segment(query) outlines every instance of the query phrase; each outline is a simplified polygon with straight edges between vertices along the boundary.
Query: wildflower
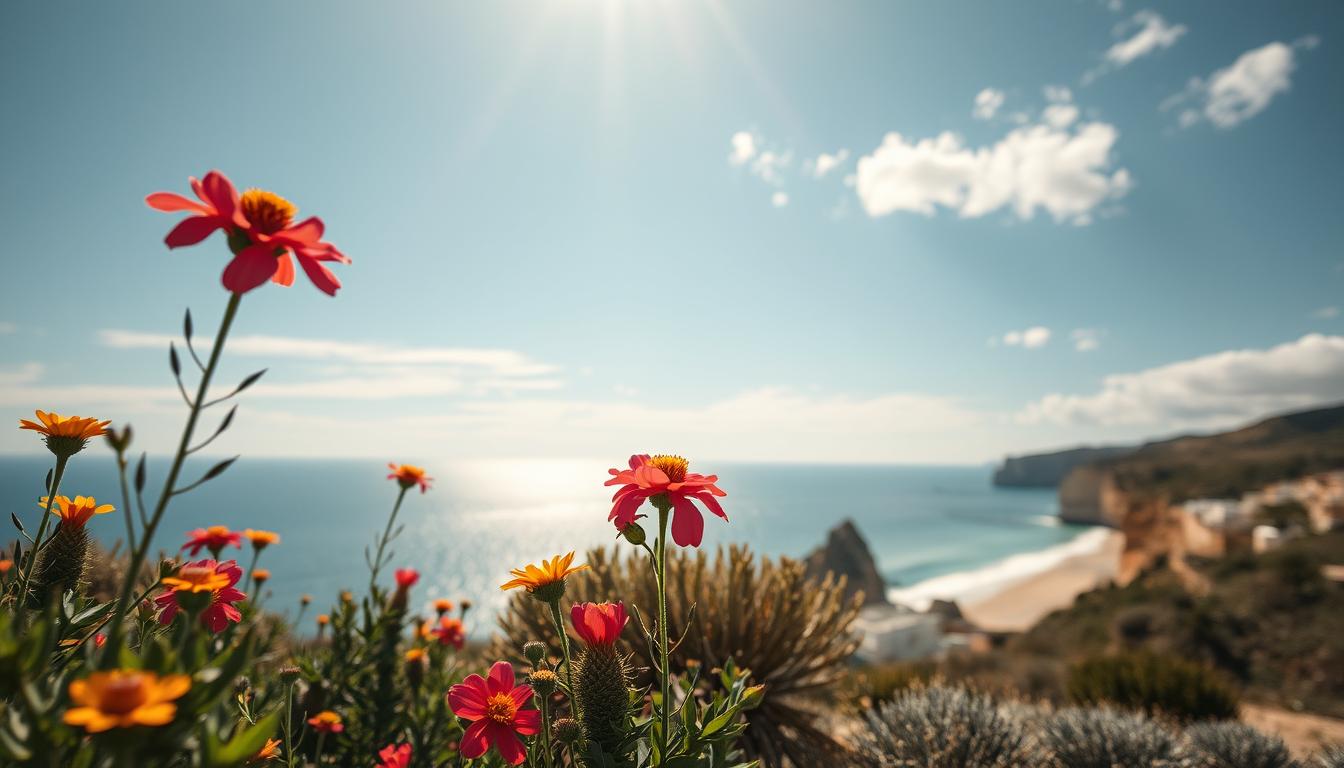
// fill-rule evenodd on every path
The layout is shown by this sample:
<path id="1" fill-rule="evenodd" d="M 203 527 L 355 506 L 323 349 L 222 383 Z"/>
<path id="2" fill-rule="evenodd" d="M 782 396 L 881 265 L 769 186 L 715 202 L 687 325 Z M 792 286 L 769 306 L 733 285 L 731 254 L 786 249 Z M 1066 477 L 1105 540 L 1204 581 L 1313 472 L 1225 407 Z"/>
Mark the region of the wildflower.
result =
<path id="1" fill-rule="evenodd" d="M 43 439 L 49 450 L 59 458 L 69 458 L 83 449 L 90 438 L 106 434 L 110 421 L 99 421 L 95 418 L 73 416 L 63 417 L 56 413 L 36 410 L 37 422 L 24 419 L 20 419 L 20 429 L 27 429 L 36 431 L 43 435 Z"/>
<path id="2" fill-rule="evenodd" d="M 268 738 L 265 744 L 253 757 L 248 760 L 248 764 L 253 764 L 273 760 L 280 757 L 280 748 L 282 744 L 282 740 Z"/>
<path id="3" fill-rule="evenodd" d="M 409 768 L 412 752 L 411 744 L 402 744 L 400 745 L 389 745 L 379 751 L 378 755 L 381 762 L 377 768 Z"/>
<path id="4" fill-rule="evenodd" d="M 526 757 L 526 749 L 518 737 L 536 735 L 540 729 L 540 711 L 533 709 L 525 710 L 520 708 L 534 695 L 531 686 L 516 685 L 512 667 L 508 662 L 498 661 L 492 667 L 486 680 L 477 674 L 470 675 L 462 683 L 452 686 L 448 694 L 449 706 L 456 715 L 471 722 L 463 735 L 460 746 L 461 754 L 470 760 L 480 757 L 493 745 L 503 759 L 513 765 L 521 765 Z"/>
<path id="5" fill-rule="evenodd" d="M 621 532 L 637 520 L 636 512 L 647 498 L 663 511 L 673 510 L 672 539 L 680 546 L 698 547 L 702 543 L 704 522 L 701 513 L 691 499 L 697 500 L 713 513 L 727 520 L 727 516 L 716 498 L 727 494 L 717 487 L 717 476 L 688 473 L 688 460 L 675 455 L 634 455 L 629 458 L 629 470 L 609 469 L 610 478 L 604 485 L 621 485 L 613 497 L 613 505 L 609 518 Z"/>
<path id="6" fill-rule="evenodd" d="M 452 611 L 454 606 L 450 600 L 441 598 L 434 601 L 433 606 L 437 614 L 441 616 Z"/>
<path id="7" fill-rule="evenodd" d="M 76 647 L 89 638 L 86 637 L 82 640 L 78 638 L 68 638 L 59 642 L 57 646 L 64 647 Z M 93 635 L 93 641 L 96 648 L 100 648 L 106 643 L 106 636 L 100 632 Z"/>
<path id="8" fill-rule="evenodd" d="M 319 637 L 325 629 L 330 623 L 330 617 L 326 614 L 318 614 L 315 620 L 318 627 Z"/>
<path id="9" fill-rule="evenodd" d="M 208 549 L 216 559 L 226 546 L 241 548 L 242 533 L 231 531 L 227 526 L 216 525 L 201 529 L 195 529 L 187 533 L 188 542 L 182 546 L 183 550 L 190 550 L 190 556 L 197 556 L 202 548 Z"/>
<path id="10" fill-rule="evenodd" d="M 173 702 L 181 697 L 191 688 L 191 678 L 187 675 L 168 675 L 160 677 L 153 672 L 129 669 L 92 672 L 87 678 L 70 682 L 68 694 L 74 706 L 65 712 L 62 720 L 69 725 L 83 728 L 90 733 L 100 733 L 111 729 L 138 726 L 160 726 L 171 722 L 177 714 L 177 707 Z"/>
<path id="11" fill-rule="evenodd" d="M 526 642 L 523 646 L 524 657 L 534 666 L 538 666 L 547 653 L 547 649 L 545 644 L 539 641 L 533 640 Z"/>
<path id="12" fill-rule="evenodd" d="M 93 497 L 76 496 L 73 500 L 66 496 L 58 496 L 54 498 L 42 497 L 38 505 L 44 509 L 50 504 L 51 513 L 60 518 L 60 524 L 41 551 L 34 576 L 35 594 L 39 600 L 44 600 L 51 590 L 62 592 L 79 589 L 85 574 L 89 541 L 85 525 L 93 516 L 112 512 L 115 508 L 111 504 L 98 505 Z"/>
<path id="13" fill-rule="evenodd" d="M 258 568 L 252 572 L 252 580 L 259 585 L 265 583 L 271 577 L 271 573 L 268 569 Z"/>
<path id="14" fill-rule="evenodd" d="M 201 623 L 214 633 L 222 632 L 230 623 L 241 621 L 241 612 L 232 604 L 247 597 L 234 586 L 243 574 L 235 561 L 216 562 L 210 558 L 183 565 L 174 575 L 163 579 L 163 584 L 171 589 L 154 599 L 161 609 L 160 622 L 165 625 L 170 624 L 181 608 L 193 614 L 199 613 Z"/>
<path id="15" fill-rule="evenodd" d="M 414 569 L 407 568 L 405 569 L 397 569 L 395 572 L 395 577 L 398 589 L 408 589 L 419 581 L 420 574 Z"/>
<path id="16" fill-rule="evenodd" d="M 58 495 L 51 503 L 51 513 L 60 517 L 62 526 L 82 527 L 90 519 L 95 515 L 107 514 L 115 511 L 115 507 L 110 504 L 98 505 L 94 497 L 76 496 L 73 500 L 63 495 Z M 39 506 L 46 510 L 50 497 L 43 496 L 39 502 Z"/>
<path id="17" fill-rule="evenodd" d="M 450 645 L 459 650 L 465 645 L 465 632 L 463 622 L 459 619 L 445 616 L 441 618 L 438 626 L 431 630 L 430 634 L 442 645 Z"/>
<path id="18" fill-rule="evenodd" d="M 405 661 L 409 663 L 418 663 L 423 661 L 427 655 L 427 651 L 423 648 L 409 648 L 405 653 L 404 656 Z"/>
<path id="19" fill-rule="evenodd" d="M 250 528 L 243 531 L 243 536 L 247 538 L 255 550 L 260 551 L 266 548 L 268 545 L 277 543 L 281 540 L 277 533 L 268 531 L 251 529 Z"/>
<path id="20" fill-rule="evenodd" d="M 404 669 L 408 682 L 413 689 L 418 689 L 423 680 L 428 652 L 424 648 L 414 647 L 406 651 L 404 655 Z"/>
<path id="21" fill-rule="evenodd" d="M 353 603 L 354 599 L 353 593 L 347 589 L 340 592 L 339 597 L 340 601 L 344 604 L 349 604 Z"/>
<path id="22" fill-rule="evenodd" d="M 12 559 L 4 558 L 6 559 L 0 559 L 0 576 L 7 574 L 12 568 L 14 564 Z"/>
<path id="23" fill-rule="evenodd" d="M 333 245 L 320 239 L 325 231 L 322 220 L 314 216 L 293 224 L 296 207 L 284 198 L 265 190 L 251 189 L 239 195 L 232 183 L 219 171 L 210 171 L 201 182 L 192 177 L 191 186 L 200 203 L 173 193 L 161 192 L 146 196 L 147 205 L 161 211 L 187 211 L 195 214 L 180 222 L 164 240 L 170 249 L 197 244 L 218 230 L 226 231 L 234 258 L 224 270 L 222 281 L 225 288 L 235 293 L 250 291 L 268 280 L 284 286 L 292 285 L 296 273 L 291 256 L 295 257 L 314 285 L 327 294 L 334 295 L 341 283 L 322 263 L 331 261 L 349 264 L 350 260 Z"/>
<path id="24" fill-rule="evenodd" d="M 565 593 L 565 578 L 576 572 L 588 569 L 589 565 L 571 566 L 575 553 L 571 552 L 563 556 L 557 555 L 550 560 L 543 560 L 540 566 L 529 564 L 523 569 L 512 569 L 511 574 L 516 578 L 500 586 L 503 591 L 522 586 L 536 598 L 547 603 L 557 602 Z"/>
<path id="25" fill-rule="evenodd" d="M 535 669 L 529 676 L 528 682 L 540 696 L 544 698 L 552 694 L 559 686 L 559 678 L 552 669 Z"/>
<path id="26" fill-rule="evenodd" d="M 344 727 L 341 716 L 331 710 L 325 710 L 308 719 L 307 723 L 317 731 L 321 733 L 340 733 L 344 731 Z"/>
<path id="27" fill-rule="evenodd" d="M 560 718 L 554 722 L 553 729 L 557 739 L 563 743 L 570 744 L 577 742 L 582 735 L 582 726 L 575 720 L 571 718 Z"/>
<path id="28" fill-rule="evenodd" d="M 312 596 L 307 594 L 302 594 L 300 597 L 300 601 L 301 607 L 305 607 L 311 604 L 312 600 Z"/>
<path id="29" fill-rule="evenodd" d="M 411 465 L 399 465 L 389 462 L 388 467 L 392 470 L 387 479 L 396 479 L 400 487 L 405 490 L 418 485 L 422 494 L 428 490 L 433 479 L 427 476 L 424 468 Z"/>
<path id="30" fill-rule="evenodd" d="M 628 616 L 621 602 L 596 604 L 592 603 L 577 603 L 571 607 L 571 622 L 577 634 L 590 646 L 610 647 L 615 644 L 628 621 Z"/>

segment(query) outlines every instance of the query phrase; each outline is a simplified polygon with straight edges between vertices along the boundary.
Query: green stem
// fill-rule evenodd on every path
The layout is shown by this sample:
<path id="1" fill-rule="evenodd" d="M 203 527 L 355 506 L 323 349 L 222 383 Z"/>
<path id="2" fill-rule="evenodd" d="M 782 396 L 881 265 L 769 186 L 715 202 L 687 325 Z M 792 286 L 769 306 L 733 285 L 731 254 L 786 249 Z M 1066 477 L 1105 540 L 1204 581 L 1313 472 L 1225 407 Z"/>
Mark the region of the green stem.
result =
<path id="1" fill-rule="evenodd" d="M 659 601 L 659 616 L 658 621 L 659 631 L 660 681 L 661 703 L 659 708 L 661 731 L 659 741 L 659 766 L 666 763 L 669 740 L 671 693 L 670 681 L 668 616 L 666 586 L 667 533 L 669 513 L 667 507 L 661 504 L 656 504 L 659 511 L 659 534 L 656 544 L 657 553 L 656 568 L 656 577 Z"/>
<path id="2" fill-rule="evenodd" d="M 227 336 L 241 301 L 242 293 L 232 293 L 226 308 L 211 351 L 208 363 L 204 370 L 177 449 L 161 494 L 139 544 L 133 551 L 129 567 L 119 597 L 102 659 L 114 659 L 119 651 L 123 621 L 129 608 L 128 601 L 157 529 L 172 497 L 181 470 L 187 456 L 196 425 L 208 394 L 208 389 L 224 347 Z"/>
<path id="3" fill-rule="evenodd" d="M 43 545 L 43 538 L 51 516 L 51 510 L 56 498 L 58 489 L 68 461 L 69 456 L 57 455 L 51 487 L 48 492 L 47 501 L 38 530 L 24 568 L 18 595 L 18 614 L 23 615 L 28 602 L 28 591 L 33 573 L 37 564 L 38 555 Z"/>
<path id="4" fill-rule="evenodd" d="M 410 486 L 402 486 L 377 547 L 376 554 L 371 567 L 371 575 L 368 595 L 373 595 L 378 575 L 383 565 L 382 559 L 385 548 L 390 538 L 393 526 L 404 498 Z"/>
<path id="5" fill-rule="evenodd" d="M 326 736 L 326 731 L 319 731 L 315 751 L 314 764 L 320 766 L 323 749 Z"/>
<path id="6" fill-rule="evenodd" d="M 284 741 L 287 768 L 293 768 L 294 764 L 294 748 L 292 742 L 292 719 L 294 682 L 288 684 L 286 691 Z"/>
<path id="7" fill-rule="evenodd" d="M 127 463 L 124 452 L 120 448 L 117 452 L 117 462 L 119 470 L 119 479 L 123 505 L 124 518 L 127 530 L 127 540 L 126 544 L 128 551 L 134 549 L 135 545 L 134 527 L 131 506 L 131 500 L 126 475 Z"/>
<path id="8" fill-rule="evenodd" d="M 572 671 L 570 646 L 567 633 L 564 627 L 559 607 L 559 600 L 548 603 L 551 615 L 561 642 L 562 656 L 571 707 L 575 719 L 582 722 L 582 715 L 576 698 Z"/>
<path id="9" fill-rule="evenodd" d="M 550 768 L 553 764 L 552 748 L 551 720 L 549 711 L 550 707 L 550 696 L 543 696 L 538 694 L 538 696 L 543 726 L 542 737 L 543 761 L 546 768 Z"/>

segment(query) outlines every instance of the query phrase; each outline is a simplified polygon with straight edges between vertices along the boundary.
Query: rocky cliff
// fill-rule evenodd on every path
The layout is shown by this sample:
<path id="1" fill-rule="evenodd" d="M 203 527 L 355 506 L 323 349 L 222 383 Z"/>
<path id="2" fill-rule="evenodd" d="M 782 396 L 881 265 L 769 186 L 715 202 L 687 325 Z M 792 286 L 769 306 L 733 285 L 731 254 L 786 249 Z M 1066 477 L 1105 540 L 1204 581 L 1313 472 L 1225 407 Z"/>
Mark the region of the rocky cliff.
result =
<path id="1" fill-rule="evenodd" d="M 1135 450 L 1135 446 L 1103 446 L 1099 447 L 1081 447 L 1048 453 L 1007 457 L 994 474 L 993 482 L 996 486 L 1011 487 L 1056 487 L 1075 468 L 1089 463 L 1124 455 Z"/>
<path id="2" fill-rule="evenodd" d="M 887 604 L 886 585 L 865 540 L 851 520 L 846 520 L 829 532 L 827 542 L 808 556 L 805 561 L 809 577 L 822 578 L 829 572 L 847 578 L 846 597 L 862 592 L 864 606 Z"/>

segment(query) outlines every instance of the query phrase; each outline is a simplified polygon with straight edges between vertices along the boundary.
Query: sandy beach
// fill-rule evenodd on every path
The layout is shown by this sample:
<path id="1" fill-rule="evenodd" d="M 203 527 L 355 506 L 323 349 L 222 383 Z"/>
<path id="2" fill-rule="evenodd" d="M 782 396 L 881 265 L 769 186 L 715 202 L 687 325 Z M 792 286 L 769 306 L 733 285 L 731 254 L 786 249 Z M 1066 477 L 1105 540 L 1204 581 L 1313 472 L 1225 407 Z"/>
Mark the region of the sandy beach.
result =
<path id="1" fill-rule="evenodd" d="M 1120 532 L 1111 532 L 1101 547 L 1092 552 L 1068 557 L 1049 569 L 1007 585 L 996 593 L 961 606 L 964 615 L 975 624 L 992 631 L 1025 631 L 1050 612 L 1070 605 L 1077 595 L 1115 578 L 1118 572 L 1124 537 Z"/>

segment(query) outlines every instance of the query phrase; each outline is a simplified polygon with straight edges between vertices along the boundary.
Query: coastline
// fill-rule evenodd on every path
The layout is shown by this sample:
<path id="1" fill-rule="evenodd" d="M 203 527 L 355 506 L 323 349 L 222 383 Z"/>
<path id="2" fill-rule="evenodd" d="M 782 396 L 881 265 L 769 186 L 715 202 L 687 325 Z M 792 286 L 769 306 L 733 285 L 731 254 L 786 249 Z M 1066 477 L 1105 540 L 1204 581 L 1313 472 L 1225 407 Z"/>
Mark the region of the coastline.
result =
<path id="1" fill-rule="evenodd" d="M 1124 545 L 1124 535 L 1117 531 L 1106 529 L 1099 546 L 1091 551 L 1068 556 L 1047 569 L 1014 583 L 1007 584 L 992 594 L 961 606 L 963 614 L 969 621 L 986 630 L 1002 632 L 1020 632 L 1029 629 L 1045 616 L 1053 611 L 1070 606 L 1078 595 L 1113 580 L 1118 576 L 1121 556 Z"/>

